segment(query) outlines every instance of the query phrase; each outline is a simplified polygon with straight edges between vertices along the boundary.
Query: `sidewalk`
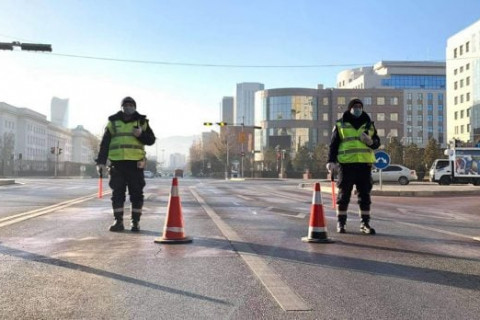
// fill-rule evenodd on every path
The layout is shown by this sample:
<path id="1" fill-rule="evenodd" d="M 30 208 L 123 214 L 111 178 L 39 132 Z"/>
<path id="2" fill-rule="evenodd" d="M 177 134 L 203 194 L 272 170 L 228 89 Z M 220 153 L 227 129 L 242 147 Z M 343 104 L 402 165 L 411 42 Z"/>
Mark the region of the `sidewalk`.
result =
<path id="1" fill-rule="evenodd" d="M 411 182 L 407 185 L 402 185 L 393 183 L 383 184 L 381 188 L 378 183 L 374 184 L 371 195 L 376 196 L 397 196 L 404 197 L 415 196 L 419 197 L 442 196 L 457 196 L 480 195 L 480 186 L 476 186 L 469 184 L 439 185 L 438 183 L 424 182 Z M 331 193 L 331 181 L 326 179 L 320 180 L 315 180 L 305 180 L 299 184 L 299 188 L 311 188 L 313 183 L 320 182 L 322 192 Z"/>

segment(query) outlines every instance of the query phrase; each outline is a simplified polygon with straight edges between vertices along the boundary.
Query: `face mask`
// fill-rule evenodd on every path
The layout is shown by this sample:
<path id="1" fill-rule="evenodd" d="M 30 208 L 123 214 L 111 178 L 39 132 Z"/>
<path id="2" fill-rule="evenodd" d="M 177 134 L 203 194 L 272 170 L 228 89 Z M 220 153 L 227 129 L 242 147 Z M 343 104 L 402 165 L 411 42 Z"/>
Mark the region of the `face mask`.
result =
<path id="1" fill-rule="evenodd" d="M 125 106 L 123 108 L 123 112 L 127 115 L 132 115 L 135 111 L 136 110 L 135 107 Z"/>
<path id="2" fill-rule="evenodd" d="M 355 117 L 357 118 L 361 116 L 362 112 L 362 109 L 360 108 L 352 108 L 351 110 L 351 114 Z"/>

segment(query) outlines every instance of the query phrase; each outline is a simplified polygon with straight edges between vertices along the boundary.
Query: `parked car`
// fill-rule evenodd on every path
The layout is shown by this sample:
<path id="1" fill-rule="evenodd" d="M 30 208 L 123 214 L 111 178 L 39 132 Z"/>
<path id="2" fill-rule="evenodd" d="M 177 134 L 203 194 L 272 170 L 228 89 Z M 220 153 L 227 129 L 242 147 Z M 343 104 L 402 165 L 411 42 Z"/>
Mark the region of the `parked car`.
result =
<path id="1" fill-rule="evenodd" d="M 146 170 L 144 172 L 144 177 L 147 178 L 153 178 L 154 176 L 153 172 Z"/>
<path id="2" fill-rule="evenodd" d="M 393 164 L 382 170 L 382 182 L 397 182 L 402 185 L 406 185 L 410 183 L 410 181 L 419 180 L 416 171 L 408 168 L 402 165 Z M 380 169 L 372 169 L 372 177 L 374 182 L 379 182 L 380 176 Z"/>

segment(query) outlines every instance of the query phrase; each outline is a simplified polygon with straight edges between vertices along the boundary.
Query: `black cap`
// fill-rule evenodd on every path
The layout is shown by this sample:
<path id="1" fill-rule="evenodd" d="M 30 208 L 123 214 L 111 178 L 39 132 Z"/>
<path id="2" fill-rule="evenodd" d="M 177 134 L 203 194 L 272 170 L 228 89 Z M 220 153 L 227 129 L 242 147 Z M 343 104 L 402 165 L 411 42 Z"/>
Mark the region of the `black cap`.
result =
<path id="1" fill-rule="evenodd" d="M 360 104 L 362 107 L 363 110 L 363 102 L 359 99 L 354 99 L 350 101 L 348 105 L 348 110 L 350 111 L 355 104 Z"/>
<path id="2" fill-rule="evenodd" d="M 135 107 L 136 109 L 136 103 L 134 99 L 129 96 L 128 96 L 124 98 L 121 103 L 121 106 L 125 106 L 123 105 L 127 103 L 132 103 Z"/>

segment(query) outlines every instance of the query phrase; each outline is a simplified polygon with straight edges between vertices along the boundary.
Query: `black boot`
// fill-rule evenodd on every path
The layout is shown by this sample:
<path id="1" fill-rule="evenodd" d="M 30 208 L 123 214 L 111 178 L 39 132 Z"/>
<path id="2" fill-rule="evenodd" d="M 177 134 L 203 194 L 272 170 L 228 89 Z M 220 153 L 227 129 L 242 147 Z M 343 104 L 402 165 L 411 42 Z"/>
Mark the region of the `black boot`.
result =
<path id="1" fill-rule="evenodd" d="M 131 231 L 134 232 L 139 232 L 140 230 L 139 220 L 140 220 L 141 213 L 137 212 L 134 212 L 133 210 L 142 210 L 140 209 L 134 209 L 133 208 L 132 213 L 131 227 Z"/>
<path id="2" fill-rule="evenodd" d="M 368 215 L 363 215 L 361 216 L 362 222 L 361 220 L 360 230 L 362 233 L 374 235 L 376 233 L 375 229 L 371 228 L 369 224 L 370 216 Z"/>
<path id="3" fill-rule="evenodd" d="M 116 218 L 114 224 L 111 225 L 109 229 L 109 231 L 115 232 L 119 232 L 124 230 L 123 218 Z"/>
<path id="4" fill-rule="evenodd" d="M 114 212 L 115 222 L 110 226 L 109 231 L 115 232 L 119 232 L 124 230 L 123 217 L 123 212 Z"/>
<path id="5" fill-rule="evenodd" d="M 139 221 L 135 220 L 132 219 L 131 230 L 133 232 L 139 232 L 140 230 Z"/>
<path id="6" fill-rule="evenodd" d="M 340 215 L 338 216 L 337 227 L 337 232 L 340 233 L 346 233 L 345 227 L 346 223 L 347 217 L 346 215 Z"/>

